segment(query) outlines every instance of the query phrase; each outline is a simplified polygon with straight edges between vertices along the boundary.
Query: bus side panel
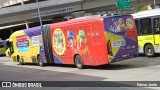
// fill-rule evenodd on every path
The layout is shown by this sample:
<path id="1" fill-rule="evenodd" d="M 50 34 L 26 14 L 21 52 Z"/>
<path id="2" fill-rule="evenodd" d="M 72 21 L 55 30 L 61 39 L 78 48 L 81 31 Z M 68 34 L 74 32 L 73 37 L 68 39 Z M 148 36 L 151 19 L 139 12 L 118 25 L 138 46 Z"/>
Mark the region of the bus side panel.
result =
<path id="1" fill-rule="evenodd" d="M 118 16 L 106 18 L 104 19 L 106 35 L 107 45 L 107 49 L 110 63 L 112 63 L 118 60 L 124 59 L 125 58 L 134 57 L 138 55 L 138 49 L 137 40 L 136 36 L 137 36 L 136 30 L 136 26 L 134 21 L 132 17 L 133 16 L 127 15 L 128 16 L 124 15 L 126 16 Z"/>
<path id="2" fill-rule="evenodd" d="M 52 45 L 52 49 L 53 53 L 54 63 L 59 64 L 63 64 L 68 63 L 66 62 L 68 61 L 63 59 L 62 61 L 62 58 L 64 55 L 66 48 L 66 40 L 64 32 L 65 34 L 66 32 L 65 33 L 61 27 L 54 26 L 54 24 L 51 24 L 50 27 L 50 32 Z"/>
<path id="3" fill-rule="evenodd" d="M 139 53 L 144 53 L 144 46 L 147 44 L 152 44 L 154 47 L 154 39 L 153 35 L 145 35 L 141 36 L 138 36 L 138 41 L 139 49 Z"/>
<path id="4" fill-rule="evenodd" d="M 46 63 L 45 56 L 44 58 L 44 54 L 43 51 L 44 53 L 44 48 L 42 44 L 42 34 L 41 27 L 36 27 L 32 28 L 29 29 L 25 30 L 24 31 L 27 36 L 28 36 L 29 40 L 29 46 L 30 58 L 29 56 L 30 60 L 30 61 L 27 62 L 33 63 L 37 63 L 38 62 L 37 59 L 38 55 L 42 55 L 40 56 L 42 57 L 44 61 L 42 62 Z"/>
<path id="5" fill-rule="evenodd" d="M 12 49 L 12 51 L 15 51 L 13 52 L 12 53 L 11 57 L 12 61 L 13 62 L 17 62 L 17 59 L 18 51 L 16 43 L 17 41 L 16 42 L 16 38 L 17 37 L 14 36 L 10 37 Z"/>
<path id="6" fill-rule="evenodd" d="M 74 56 L 77 54 L 79 54 L 81 57 L 84 65 L 91 65 L 94 63 L 92 62 L 91 61 L 89 55 L 91 55 L 92 52 L 89 50 L 91 50 L 89 46 L 88 48 L 88 45 L 91 44 L 91 39 L 89 38 L 90 36 L 86 34 L 91 32 L 91 25 L 86 24 L 88 23 L 78 24 L 73 23 L 66 25 L 62 27 L 61 26 L 61 30 L 62 28 L 65 36 L 66 49 L 64 54 L 62 55 L 64 56 L 60 56 L 63 62 L 64 60 L 65 62 L 65 64 L 74 64 Z"/>
<path id="7" fill-rule="evenodd" d="M 93 65 L 96 63 L 93 63 L 93 58 L 89 57 L 89 55 L 92 55 L 92 50 L 89 44 L 91 44 L 91 39 L 89 37 L 91 36 L 91 32 L 92 26 L 87 24 L 88 23 L 84 23 L 74 24 L 76 23 L 70 24 L 66 23 L 65 26 L 57 26 L 51 25 L 51 30 L 52 44 L 52 49 L 54 57 L 54 62 L 60 64 L 74 64 L 74 55 L 78 54 L 79 55 L 81 56 L 82 60 L 84 65 Z"/>
<path id="8" fill-rule="evenodd" d="M 108 64 L 109 60 L 108 62 L 108 57 L 107 53 L 106 49 L 107 51 L 106 45 L 106 41 L 104 31 L 104 25 L 102 21 L 95 21 L 92 25 L 92 35 L 91 33 L 93 41 L 92 47 L 93 49 L 93 54 L 95 65 L 99 65 Z"/>
<path id="9" fill-rule="evenodd" d="M 90 22 L 92 21 L 87 21 L 89 22 L 83 22 L 76 25 L 77 26 L 77 30 L 75 30 L 76 33 L 75 34 L 76 40 L 75 38 L 76 44 L 75 42 L 76 46 L 74 49 L 78 52 L 75 52 L 80 55 L 82 58 L 83 64 L 86 65 L 96 65 L 96 62 L 94 61 L 93 52 L 93 47 L 92 32 L 92 28 L 93 28 L 91 23 Z"/>
<path id="10" fill-rule="evenodd" d="M 0 47 L 0 55 L 4 55 L 5 53 L 5 48 L 4 47 Z"/>

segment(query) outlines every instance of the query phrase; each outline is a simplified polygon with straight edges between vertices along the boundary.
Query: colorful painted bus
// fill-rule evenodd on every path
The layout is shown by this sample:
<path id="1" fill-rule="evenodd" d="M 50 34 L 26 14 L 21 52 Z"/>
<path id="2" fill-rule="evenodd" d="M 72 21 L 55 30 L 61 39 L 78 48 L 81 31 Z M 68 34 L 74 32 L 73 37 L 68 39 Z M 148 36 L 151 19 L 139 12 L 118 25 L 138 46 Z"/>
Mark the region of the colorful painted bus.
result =
<path id="1" fill-rule="evenodd" d="M 88 65 L 95 66 L 106 64 L 113 63 L 117 61 L 135 57 L 138 55 L 137 34 L 136 26 L 133 17 L 130 15 L 120 15 L 118 16 L 99 17 L 85 18 L 75 19 L 63 22 L 56 23 L 48 25 L 45 25 L 41 27 L 36 27 L 24 30 L 18 31 L 14 33 L 10 36 L 10 41 L 12 44 L 13 49 L 12 54 L 12 61 L 15 62 L 19 62 L 19 64 L 28 63 L 37 63 L 41 66 L 42 66 L 46 63 L 63 64 L 74 64 L 77 68 L 82 69 L 84 65 Z"/>
<path id="2" fill-rule="evenodd" d="M 138 32 L 138 41 L 139 49 L 139 53 L 142 53 L 149 57 L 153 56 L 157 53 L 160 53 L 160 9 L 154 9 L 152 10 L 144 11 L 133 14 L 132 14 L 135 19 L 136 24 Z"/>

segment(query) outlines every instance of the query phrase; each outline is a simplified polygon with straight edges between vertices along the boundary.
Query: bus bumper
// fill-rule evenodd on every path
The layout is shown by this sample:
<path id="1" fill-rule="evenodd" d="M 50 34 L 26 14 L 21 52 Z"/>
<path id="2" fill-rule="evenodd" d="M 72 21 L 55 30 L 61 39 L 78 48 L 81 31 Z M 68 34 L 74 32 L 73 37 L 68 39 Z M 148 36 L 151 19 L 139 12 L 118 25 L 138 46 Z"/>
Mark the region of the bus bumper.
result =
<path id="1" fill-rule="evenodd" d="M 138 49 L 139 53 L 144 53 L 143 47 L 141 46 L 139 46 L 139 51 Z"/>
<path id="2" fill-rule="evenodd" d="M 160 53 L 160 45 L 155 45 L 154 47 L 155 53 Z"/>

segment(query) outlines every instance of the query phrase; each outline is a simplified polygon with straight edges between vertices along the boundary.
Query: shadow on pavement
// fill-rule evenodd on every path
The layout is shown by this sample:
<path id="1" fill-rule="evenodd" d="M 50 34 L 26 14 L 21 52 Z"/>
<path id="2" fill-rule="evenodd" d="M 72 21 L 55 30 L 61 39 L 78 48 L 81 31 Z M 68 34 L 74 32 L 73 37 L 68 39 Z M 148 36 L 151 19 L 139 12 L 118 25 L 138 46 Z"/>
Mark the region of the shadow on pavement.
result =
<path id="1" fill-rule="evenodd" d="M 6 57 L 6 55 L 0 55 L 0 57 Z"/>
<path id="2" fill-rule="evenodd" d="M 152 57 L 148 57 L 149 58 L 160 57 L 160 54 L 156 54 Z M 147 57 L 145 54 L 139 54 L 138 58 L 139 57 Z"/>
<path id="3" fill-rule="evenodd" d="M 103 65 L 97 66 L 85 66 L 84 70 L 85 69 L 91 69 L 106 70 L 120 70 L 127 69 L 140 68 L 154 66 L 160 65 L 160 58 L 158 57 L 151 57 L 153 58 L 149 57 L 151 58 L 145 57 L 140 57 L 132 59 L 122 61 L 116 62 L 112 64 Z M 72 68 L 77 68 L 73 65 L 69 65 L 55 64 L 47 64 L 43 67 L 57 67 Z M 37 66 L 39 65 L 33 64 L 24 64 L 27 65 L 33 65 Z"/>
<path id="4" fill-rule="evenodd" d="M 126 60 L 122 61 L 116 62 L 112 64 L 97 66 L 86 66 L 85 69 L 91 69 L 106 70 L 120 70 L 127 69 L 136 68 L 140 68 L 154 66 L 160 65 L 160 54 L 158 54 L 154 57 L 146 57 L 145 55 L 141 54 L 139 57 Z M 72 68 L 77 68 L 73 65 L 69 65 L 53 64 L 48 64 L 44 66 L 47 67 L 57 67 Z M 24 64 L 27 65 L 32 65 L 37 66 L 39 65 L 33 64 Z M 6 57 L 1 57 L 4 58 Z M 1 62 L 3 62 L 2 60 Z"/>
<path id="5" fill-rule="evenodd" d="M 116 62 L 112 64 L 97 66 L 93 66 L 95 67 L 90 66 L 86 67 L 89 69 L 93 69 L 108 70 L 122 70 L 127 69 L 140 68 L 153 66 L 157 66 L 160 65 L 160 57 L 140 57 L 132 59 L 122 61 Z"/>
<path id="6" fill-rule="evenodd" d="M 60 67 L 71 68 L 75 68 L 77 67 L 73 65 L 69 65 L 59 64 L 46 64 L 42 67 Z M 27 65 L 34 66 L 38 66 L 41 67 L 39 65 L 31 63 L 26 63 L 20 66 Z M 17 65 L 19 65 L 18 63 Z"/>
<path id="7" fill-rule="evenodd" d="M 128 65 L 122 65 L 118 64 L 120 65 L 116 64 L 118 65 L 110 64 L 109 65 L 105 65 L 97 66 L 87 66 L 86 69 L 93 69 L 106 70 L 121 70 L 125 69 L 134 68 L 132 66 Z"/>
<path id="8" fill-rule="evenodd" d="M 153 66 L 157 66 L 160 65 L 160 56 L 156 55 L 158 56 L 153 57 L 149 57 L 143 56 L 139 57 L 126 60 L 122 61 L 116 62 L 112 64 L 97 66 L 85 66 L 84 70 L 85 69 L 92 69 L 107 70 L 120 70 L 127 69 L 140 68 Z M 73 68 L 77 68 L 73 65 L 50 65 L 49 66 L 62 67 Z"/>
<path id="9" fill-rule="evenodd" d="M 12 66 L 0 65 L 0 80 L 3 81 L 101 81 L 105 79 L 106 79 L 108 78 L 93 76 L 85 75 L 70 73 L 71 72 L 66 72 L 50 71 L 46 70 L 34 69 L 25 68 L 21 67 L 22 68 Z"/>

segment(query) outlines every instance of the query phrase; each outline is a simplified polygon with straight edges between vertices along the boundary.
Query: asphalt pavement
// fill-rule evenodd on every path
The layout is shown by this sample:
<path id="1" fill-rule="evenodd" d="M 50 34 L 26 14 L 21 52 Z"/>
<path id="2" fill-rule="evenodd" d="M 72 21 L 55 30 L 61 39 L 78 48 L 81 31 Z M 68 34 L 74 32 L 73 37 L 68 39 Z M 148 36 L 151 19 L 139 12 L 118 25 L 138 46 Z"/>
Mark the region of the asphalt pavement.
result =
<path id="1" fill-rule="evenodd" d="M 70 65 L 48 65 L 44 67 L 39 67 L 38 65 L 30 64 L 23 65 L 19 65 L 16 63 L 11 62 L 10 58 L 8 57 L 0 57 L 0 81 L 160 81 L 160 71 L 159 73 L 160 67 L 160 56 L 153 57 L 149 58 L 144 56 L 139 57 L 123 61 L 117 62 L 113 64 L 109 65 L 105 65 L 99 66 L 94 67 L 88 66 L 84 69 L 80 70 L 75 67 L 76 66 Z M 158 90 L 158 88 L 156 87 L 150 87 L 152 88 L 147 87 L 129 88 L 121 87 L 119 88 L 115 87 L 111 89 L 114 90 Z M 95 88 L 96 87 L 92 88 L 80 87 L 82 88 L 75 88 L 78 90 L 82 89 L 84 90 L 88 90 L 92 89 L 97 90 L 107 90 L 103 87 Z M 58 87 L 54 89 L 76 90 L 75 89 L 74 87 L 68 87 L 64 88 L 60 87 Z M 12 88 L 10 89 L 16 90 L 16 88 Z M 52 88 L 46 88 L 47 90 Z M 41 90 L 41 89 L 36 88 L 36 89 Z M 32 90 L 32 88 L 29 89 Z M 3 89 L 4 90 L 7 88 Z"/>

